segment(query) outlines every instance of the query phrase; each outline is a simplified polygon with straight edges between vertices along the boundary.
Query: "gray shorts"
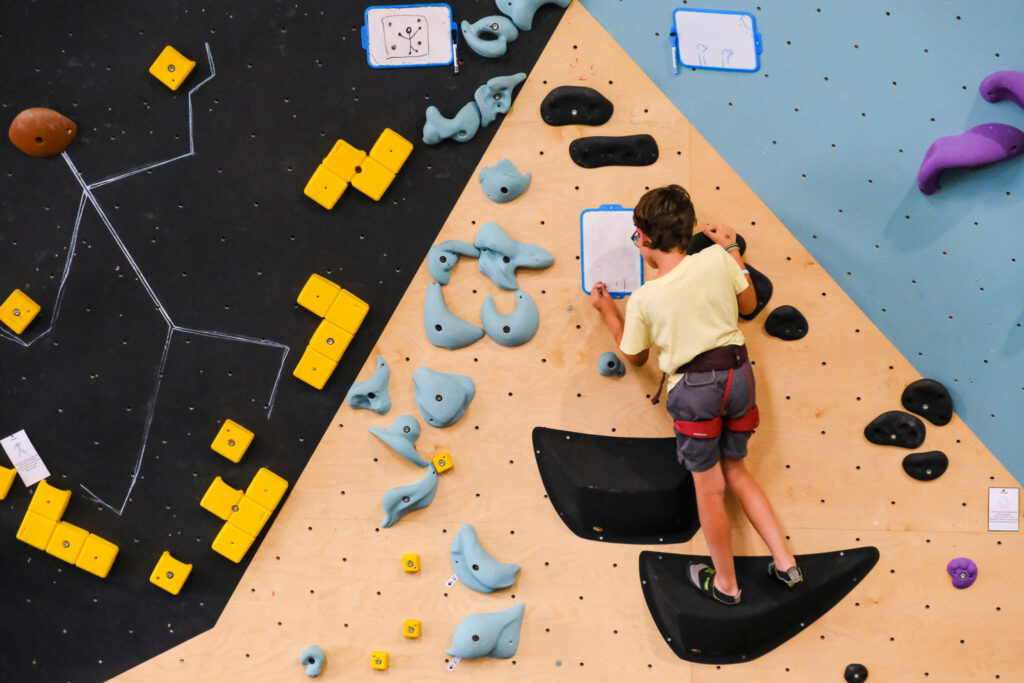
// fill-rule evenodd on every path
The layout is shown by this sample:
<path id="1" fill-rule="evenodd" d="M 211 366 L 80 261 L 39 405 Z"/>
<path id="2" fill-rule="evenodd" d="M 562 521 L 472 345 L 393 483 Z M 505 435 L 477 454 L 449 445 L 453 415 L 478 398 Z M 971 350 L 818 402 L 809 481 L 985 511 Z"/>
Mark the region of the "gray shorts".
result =
<path id="1" fill-rule="evenodd" d="M 668 394 L 666 407 L 673 420 L 693 422 L 713 419 L 721 412 L 723 419 L 734 419 L 744 416 L 754 403 L 755 391 L 752 369 L 748 361 L 743 368 L 735 368 L 727 400 L 723 409 L 723 399 L 729 375 L 728 370 L 686 373 Z M 735 432 L 724 428 L 718 438 L 699 438 L 686 435 L 676 431 L 678 461 L 693 472 L 704 472 L 717 464 L 722 456 L 740 460 L 747 455 L 747 442 L 753 431 Z"/>

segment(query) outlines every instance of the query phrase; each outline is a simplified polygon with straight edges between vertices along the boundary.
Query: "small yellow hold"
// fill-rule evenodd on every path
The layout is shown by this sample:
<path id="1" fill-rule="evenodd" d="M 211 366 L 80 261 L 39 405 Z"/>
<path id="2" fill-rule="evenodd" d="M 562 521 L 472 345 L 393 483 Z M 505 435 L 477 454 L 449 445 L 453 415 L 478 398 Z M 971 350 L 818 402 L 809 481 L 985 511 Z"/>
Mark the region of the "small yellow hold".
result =
<path id="1" fill-rule="evenodd" d="M 119 550 L 117 545 L 94 534 L 90 534 L 86 540 L 81 552 L 76 562 L 76 566 L 101 578 L 105 578 L 108 574 Z"/>
<path id="2" fill-rule="evenodd" d="M 19 289 L 15 289 L 12 293 L 0 306 L 0 320 L 17 334 L 21 334 L 41 310 L 41 306 Z"/>
<path id="3" fill-rule="evenodd" d="M 314 273 L 310 277 L 300 292 L 297 298 L 297 303 L 322 318 L 325 317 L 341 290 L 340 286 L 326 278 Z"/>
<path id="4" fill-rule="evenodd" d="M 58 522 L 34 512 L 30 509 L 26 513 L 16 534 L 16 538 L 40 550 L 45 550 Z"/>
<path id="5" fill-rule="evenodd" d="M 413 150 L 413 143 L 408 140 L 390 128 L 385 128 L 371 149 L 369 155 L 373 159 L 382 165 L 393 174 L 397 174 Z"/>
<path id="6" fill-rule="evenodd" d="M 387 651 L 375 651 L 371 653 L 370 664 L 371 668 L 377 670 L 387 670 L 389 665 L 389 656 Z"/>
<path id="7" fill-rule="evenodd" d="M 239 563 L 256 539 L 229 522 L 224 524 L 212 543 L 212 549 L 233 562 Z"/>
<path id="8" fill-rule="evenodd" d="M 174 92 L 178 89 L 195 67 L 196 62 L 187 58 L 171 46 L 167 45 L 149 68 L 149 72 Z"/>
<path id="9" fill-rule="evenodd" d="M 200 501 L 200 506 L 222 519 L 227 520 L 238 508 L 238 504 L 243 496 L 243 492 L 230 486 L 217 475 Z"/>
<path id="10" fill-rule="evenodd" d="M 247 534 L 255 538 L 259 534 L 271 515 L 270 511 L 247 496 L 243 496 L 236 506 L 237 510 L 229 517 L 228 522 Z"/>
<path id="11" fill-rule="evenodd" d="M 294 376 L 318 390 L 322 389 L 338 364 L 311 347 L 307 347 L 293 372 Z"/>
<path id="12" fill-rule="evenodd" d="M 402 567 L 404 572 L 418 572 L 420 569 L 420 558 L 419 554 L 414 553 L 402 554 Z"/>
<path id="13" fill-rule="evenodd" d="M 27 510 L 34 512 L 55 522 L 60 521 L 66 509 L 71 496 L 71 491 L 59 489 L 48 484 L 45 479 L 38 482 L 35 492 Z"/>
<path id="14" fill-rule="evenodd" d="M 150 582 L 168 592 L 174 595 L 178 594 L 192 570 L 192 565 L 184 563 L 176 559 L 168 552 L 164 551 L 150 577 Z"/>
<path id="15" fill-rule="evenodd" d="M 420 620 L 412 619 L 408 619 L 403 622 L 403 636 L 407 638 L 419 638 L 421 635 L 422 626 Z"/>
<path id="16" fill-rule="evenodd" d="M 0 466 L 0 500 L 4 500 L 8 494 L 17 474 L 17 470 L 15 468 L 11 468 Z"/>
<path id="17" fill-rule="evenodd" d="M 368 304 L 347 290 L 341 289 L 337 297 L 332 304 L 325 317 L 343 330 L 354 336 L 363 322 L 369 310 Z"/>
<path id="18" fill-rule="evenodd" d="M 328 156 L 323 159 L 322 165 L 335 175 L 345 181 L 351 182 L 352 178 L 356 175 L 357 170 L 367 157 L 366 152 L 352 146 L 343 139 L 339 139 L 332 148 Z"/>
<path id="19" fill-rule="evenodd" d="M 304 194 L 325 208 L 331 210 L 348 186 L 347 181 L 339 177 L 321 163 L 316 169 L 304 189 Z"/>
<path id="20" fill-rule="evenodd" d="M 453 468 L 454 464 L 452 457 L 447 451 L 442 451 L 433 456 L 432 461 L 437 472 L 441 473 Z"/>
<path id="21" fill-rule="evenodd" d="M 246 490 L 244 495 L 272 512 L 279 503 L 287 489 L 288 481 L 266 468 L 260 468 Z"/>
<path id="22" fill-rule="evenodd" d="M 89 535 L 87 531 L 69 523 L 63 521 L 57 524 L 46 548 L 46 552 L 70 564 L 75 564 Z"/>
<path id="23" fill-rule="evenodd" d="M 310 340 L 309 347 L 317 351 L 336 363 L 339 361 L 354 336 L 325 318 L 320 324 Z"/>
<path id="24" fill-rule="evenodd" d="M 230 419 L 226 419 L 211 445 L 211 449 L 234 463 L 238 463 L 253 440 L 254 436 L 253 432 Z"/>
<path id="25" fill-rule="evenodd" d="M 350 181 L 352 186 L 375 201 L 379 200 L 395 178 L 395 174 L 389 170 L 379 162 L 370 157 L 363 161 Z"/>

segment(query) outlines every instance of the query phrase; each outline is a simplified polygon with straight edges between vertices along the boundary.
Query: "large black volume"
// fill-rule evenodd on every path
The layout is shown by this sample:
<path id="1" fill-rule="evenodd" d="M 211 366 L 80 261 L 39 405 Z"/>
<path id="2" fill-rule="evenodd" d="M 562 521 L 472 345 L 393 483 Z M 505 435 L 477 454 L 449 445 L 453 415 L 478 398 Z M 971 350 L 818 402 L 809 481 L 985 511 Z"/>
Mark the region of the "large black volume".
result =
<path id="1" fill-rule="evenodd" d="M 599 92 L 591 88 L 578 86 L 561 86 L 552 90 L 541 103 L 540 111 L 543 121 L 549 125 L 558 126 L 575 124 L 596 126 L 604 124 L 611 118 L 614 108 L 613 104 Z"/>
<path id="2" fill-rule="evenodd" d="M 604 137 L 600 136 L 580 138 L 571 142 L 569 150 L 572 160 L 578 165 L 584 168 L 595 168 L 614 165 L 627 166 L 641 166 L 650 165 L 658 161 L 659 153 L 657 144 L 652 136 L 644 134 L 630 136 L 614 137 Z"/>

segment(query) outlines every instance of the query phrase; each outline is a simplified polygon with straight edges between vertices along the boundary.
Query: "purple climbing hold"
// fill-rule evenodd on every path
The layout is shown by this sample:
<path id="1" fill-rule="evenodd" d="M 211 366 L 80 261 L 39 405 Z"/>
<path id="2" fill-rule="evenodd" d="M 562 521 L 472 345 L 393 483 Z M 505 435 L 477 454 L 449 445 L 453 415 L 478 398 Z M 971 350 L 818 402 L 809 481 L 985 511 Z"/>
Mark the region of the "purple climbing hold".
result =
<path id="1" fill-rule="evenodd" d="M 959 589 L 967 588 L 975 582 L 978 572 L 978 568 L 976 564 L 968 558 L 960 557 L 950 561 L 947 566 L 947 572 L 951 575 L 953 586 Z"/>
<path id="2" fill-rule="evenodd" d="M 1016 71 L 999 71 L 990 75 L 983 80 L 979 87 L 980 94 L 986 101 L 994 103 L 1006 100 L 1013 102 L 1020 107 L 1024 108 L 1024 72 Z"/>
<path id="3" fill-rule="evenodd" d="M 942 173 L 949 168 L 960 167 L 972 168 L 999 161 L 1012 158 L 1024 153 L 1024 132 L 1009 125 L 993 123 L 977 126 L 959 135 L 938 138 L 931 145 L 926 153 L 917 177 L 918 186 L 924 194 L 933 194 L 940 188 L 939 179 Z"/>

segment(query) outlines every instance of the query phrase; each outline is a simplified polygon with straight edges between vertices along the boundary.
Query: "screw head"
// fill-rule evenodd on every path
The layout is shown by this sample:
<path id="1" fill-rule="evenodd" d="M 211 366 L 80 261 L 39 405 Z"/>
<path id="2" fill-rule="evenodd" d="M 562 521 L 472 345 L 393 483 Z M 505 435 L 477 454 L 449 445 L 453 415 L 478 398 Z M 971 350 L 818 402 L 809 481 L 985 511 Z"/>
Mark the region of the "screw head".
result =
<path id="1" fill-rule="evenodd" d="M 169 64 L 167 68 L 168 71 L 170 72 L 174 72 L 175 70 L 175 65 L 171 64 Z"/>

